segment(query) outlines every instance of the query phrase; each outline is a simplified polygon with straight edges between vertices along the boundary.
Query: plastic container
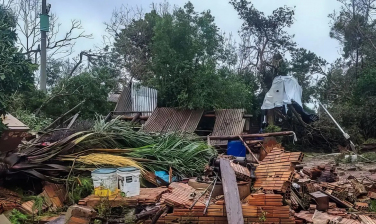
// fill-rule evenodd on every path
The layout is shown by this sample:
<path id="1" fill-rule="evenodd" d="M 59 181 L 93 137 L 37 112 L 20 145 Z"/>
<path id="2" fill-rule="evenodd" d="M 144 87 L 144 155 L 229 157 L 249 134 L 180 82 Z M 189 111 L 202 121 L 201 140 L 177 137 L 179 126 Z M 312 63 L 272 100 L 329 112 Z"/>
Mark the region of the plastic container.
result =
<path id="1" fill-rule="evenodd" d="M 228 144 L 227 151 L 227 155 L 232 155 L 238 157 L 246 157 L 246 149 L 242 141 L 229 141 Z"/>
<path id="2" fill-rule="evenodd" d="M 100 168 L 93 171 L 92 170 L 91 176 L 93 181 L 94 189 L 94 194 L 98 196 L 110 196 L 117 193 L 117 177 L 116 168 Z"/>
<path id="3" fill-rule="evenodd" d="M 140 179 L 139 181 L 140 175 L 140 171 L 138 168 L 132 167 L 123 167 L 117 169 L 118 185 L 119 188 L 121 192 L 125 194 L 126 197 L 136 196 L 140 194 Z"/>

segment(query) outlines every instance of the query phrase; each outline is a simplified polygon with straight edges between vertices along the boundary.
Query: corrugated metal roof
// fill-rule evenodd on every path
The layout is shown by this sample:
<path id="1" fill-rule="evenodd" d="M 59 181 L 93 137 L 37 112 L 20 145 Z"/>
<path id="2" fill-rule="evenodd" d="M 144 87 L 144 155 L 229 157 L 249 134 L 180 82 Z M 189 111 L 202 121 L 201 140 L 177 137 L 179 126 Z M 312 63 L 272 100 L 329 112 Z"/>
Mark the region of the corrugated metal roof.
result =
<path id="1" fill-rule="evenodd" d="M 114 111 L 131 111 L 132 109 L 132 103 L 131 92 L 131 88 L 127 86 L 124 86 L 123 90 L 121 93 Z"/>
<path id="2" fill-rule="evenodd" d="M 216 118 L 212 134 L 210 135 L 215 136 L 239 135 L 242 133 L 245 124 L 245 120 L 243 117 L 245 110 L 243 109 L 223 109 L 219 110 L 215 111 Z M 220 145 L 227 144 L 228 140 L 214 140 L 210 141 L 211 145 Z"/>
<path id="3" fill-rule="evenodd" d="M 164 133 L 171 132 L 184 132 L 193 133 L 196 129 L 201 118 L 203 114 L 203 110 L 184 110 L 172 108 L 156 108 L 147 121 L 143 127 L 143 131 L 148 132 Z"/>

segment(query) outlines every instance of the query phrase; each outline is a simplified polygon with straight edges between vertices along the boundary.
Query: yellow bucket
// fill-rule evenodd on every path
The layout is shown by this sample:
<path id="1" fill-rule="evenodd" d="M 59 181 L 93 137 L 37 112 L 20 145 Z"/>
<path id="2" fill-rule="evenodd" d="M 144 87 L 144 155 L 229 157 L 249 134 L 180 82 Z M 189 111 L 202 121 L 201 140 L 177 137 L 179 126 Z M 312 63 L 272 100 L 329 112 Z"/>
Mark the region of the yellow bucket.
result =
<path id="1" fill-rule="evenodd" d="M 113 191 L 112 191 L 109 189 L 107 189 L 103 187 L 98 187 L 94 189 L 94 195 L 102 197 L 107 197 L 115 195 L 119 193 L 119 190 L 117 189 Z"/>

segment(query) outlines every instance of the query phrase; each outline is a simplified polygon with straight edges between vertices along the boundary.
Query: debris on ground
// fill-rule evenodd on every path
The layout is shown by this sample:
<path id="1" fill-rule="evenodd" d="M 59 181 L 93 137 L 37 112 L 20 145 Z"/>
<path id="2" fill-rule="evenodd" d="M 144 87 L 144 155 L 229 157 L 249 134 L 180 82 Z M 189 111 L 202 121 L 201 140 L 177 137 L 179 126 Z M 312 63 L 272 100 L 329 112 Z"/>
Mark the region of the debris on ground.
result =
<path id="1" fill-rule="evenodd" d="M 290 224 L 295 223 L 339 223 L 343 224 L 376 223 L 376 166 L 368 167 L 357 160 L 342 166 L 329 157 L 322 159 L 305 155 L 301 152 L 288 152 L 273 136 L 292 136 L 294 132 L 277 132 L 262 134 L 244 134 L 216 136 L 209 136 L 207 143 L 200 138 L 171 133 L 160 135 L 133 131 L 131 127 L 114 120 L 107 123 L 99 121 L 93 129 L 87 132 L 65 133 L 60 139 L 53 134 L 42 135 L 20 145 L 18 152 L 5 155 L 7 181 L 11 183 L 19 177 L 32 177 L 30 184 L 19 186 L 19 182 L 15 182 L 24 192 L 12 191 L 0 187 L 0 207 L 3 219 L 21 223 L 25 220 L 33 220 L 29 223 L 68 223 L 72 224 L 97 223 L 272 223 Z M 223 153 L 223 148 L 214 148 L 209 142 L 221 142 L 220 147 L 229 140 L 233 140 L 237 143 L 229 144 L 232 153 Z"/>

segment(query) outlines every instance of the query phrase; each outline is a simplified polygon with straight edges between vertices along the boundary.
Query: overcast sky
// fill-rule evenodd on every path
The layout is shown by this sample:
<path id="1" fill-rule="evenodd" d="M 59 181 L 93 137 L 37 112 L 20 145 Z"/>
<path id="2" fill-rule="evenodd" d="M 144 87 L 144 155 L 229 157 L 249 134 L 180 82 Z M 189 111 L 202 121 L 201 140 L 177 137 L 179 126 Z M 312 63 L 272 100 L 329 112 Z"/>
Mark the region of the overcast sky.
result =
<path id="1" fill-rule="evenodd" d="M 290 34 L 295 34 L 295 40 L 299 46 L 305 48 L 314 52 L 325 59 L 329 62 L 333 62 L 339 55 L 340 48 L 337 42 L 329 37 L 329 21 L 328 14 L 339 9 L 340 5 L 336 0 L 254 0 L 253 3 L 257 9 L 268 15 L 276 8 L 284 5 L 291 6 L 296 6 L 295 15 L 295 22 L 291 29 L 289 30 Z M 55 13 L 59 16 L 59 21 L 63 24 L 61 30 L 68 30 L 71 19 L 76 19 L 81 20 L 86 32 L 93 34 L 93 39 L 79 41 L 75 49 L 77 54 L 82 50 L 92 49 L 96 45 L 100 45 L 105 29 L 104 22 L 110 20 L 113 9 L 118 8 L 123 4 L 130 6 L 141 6 L 146 11 L 150 10 L 152 2 L 156 3 L 163 2 L 163 0 L 63 0 L 47 0 L 52 6 L 51 11 Z M 215 22 L 220 29 L 227 33 L 233 33 L 234 37 L 238 35 L 238 31 L 241 26 L 242 22 L 238 17 L 237 13 L 228 2 L 228 0 L 191 0 L 197 11 L 210 10 L 215 18 Z M 182 7 L 186 2 L 185 0 L 171 0 L 168 2 Z"/>

